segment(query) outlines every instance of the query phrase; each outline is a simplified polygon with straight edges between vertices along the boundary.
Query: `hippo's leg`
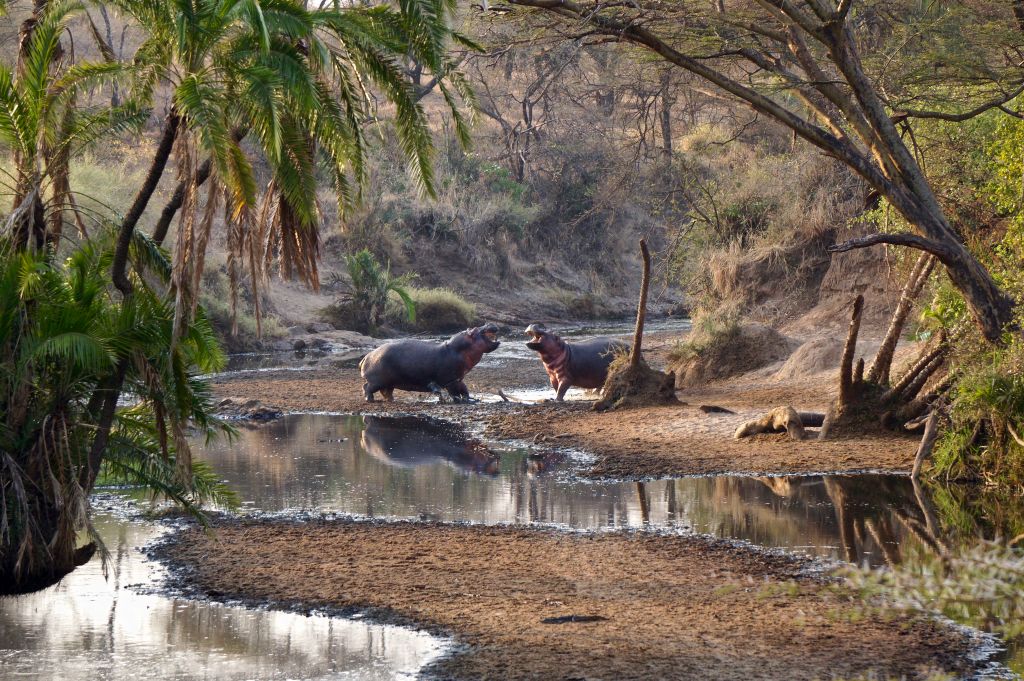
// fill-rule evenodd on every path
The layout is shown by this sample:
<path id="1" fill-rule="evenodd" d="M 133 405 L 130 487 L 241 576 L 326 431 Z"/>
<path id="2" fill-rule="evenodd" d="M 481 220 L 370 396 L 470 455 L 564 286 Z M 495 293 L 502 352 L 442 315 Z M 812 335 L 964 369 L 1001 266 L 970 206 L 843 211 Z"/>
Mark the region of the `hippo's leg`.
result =
<path id="1" fill-rule="evenodd" d="M 385 401 L 390 402 L 394 402 L 394 390 L 393 386 L 388 388 L 381 388 L 380 392 Z"/>
<path id="2" fill-rule="evenodd" d="M 556 401 L 564 401 L 564 397 L 566 393 L 571 386 L 571 381 L 565 380 L 558 385 L 557 390 Z"/>
<path id="3" fill-rule="evenodd" d="M 443 403 L 446 401 L 445 392 L 442 386 L 433 381 L 428 384 L 427 388 L 430 392 L 438 396 L 439 403 Z"/>
<path id="4" fill-rule="evenodd" d="M 376 392 L 376 388 L 371 389 L 371 385 L 368 381 L 363 384 L 363 389 L 365 401 L 370 402 L 375 402 L 374 392 Z"/>
<path id="5" fill-rule="evenodd" d="M 448 391 L 455 402 L 469 402 L 470 398 L 468 389 L 464 382 L 460 380 L 448 385 Z"/>

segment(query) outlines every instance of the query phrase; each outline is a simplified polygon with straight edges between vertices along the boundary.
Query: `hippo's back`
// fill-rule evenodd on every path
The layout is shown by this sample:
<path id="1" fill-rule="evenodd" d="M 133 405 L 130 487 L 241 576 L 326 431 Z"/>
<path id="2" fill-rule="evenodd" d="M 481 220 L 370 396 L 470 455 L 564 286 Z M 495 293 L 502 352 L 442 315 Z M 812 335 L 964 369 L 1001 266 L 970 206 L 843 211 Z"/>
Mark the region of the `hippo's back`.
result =
<path id="1" fill-rule="evenodd" d="M 429 341 L 407 339 L 388 343 L 373 350 L 364 357 L 360 364 L 361 375 L 366 379 L 374 378 L 397 386 L 405 384 L 424 385 L 444 378 L 450 371 L 445 360 L 445 347 Z"/>
<path id="2" fill-rule="evenodd" d="M 600 337 L 585 341 L 575 342 L 570 343 L 570 369 L 573 384 L 579 387 L 588 388 L 598 388 L 602 387 L 607 376 L 608 368 L 618 352 L 624 351 L 629 347 L 624 343 L 615 339 L 604 337 Z"/>
<path id="3" fill-rule="evenodd" d="M 576 342 L 572 343 L 572 353 L 577 355 L 577 353 L 589 356 L 600 356 L 607 359 L 607 364 L 611 365 L 611 360 L 615 358 L 615 352 L 628 350 L 630 346 L 620 340 L 611 338 L 602 337 L 598 338 L 593 338 L 587 341 Z"/>

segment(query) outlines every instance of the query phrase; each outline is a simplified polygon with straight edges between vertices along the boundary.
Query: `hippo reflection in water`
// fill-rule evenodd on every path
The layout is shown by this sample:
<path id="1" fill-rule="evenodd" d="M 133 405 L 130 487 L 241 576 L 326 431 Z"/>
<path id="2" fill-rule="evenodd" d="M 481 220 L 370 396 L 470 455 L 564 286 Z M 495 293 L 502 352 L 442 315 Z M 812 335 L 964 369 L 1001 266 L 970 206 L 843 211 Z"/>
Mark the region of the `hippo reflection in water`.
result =
<path id="1" fill-rule="evenodd" d="M 370 402 L 374 401 L 374 393 L 380 392 L 386 401 L 392 401 L 394 389 L 418 392 L 431 392 L 439 394 L 445 389 L 456 402 L 470 401 L 468 389 L 462 379 L 481 359 L 484 354 L 494 351 L 501 344 L 497 339 L 498 327 L 492 323 L 457 333 L 443 344 L 419 340 L 404 340 L 386 344 L 371 351 L 360 362 L 360 372 L 365 382 L 363 388 L 365 399 Z"/>
<path id="2" fill-rule="evenodd" d="M 479 474 L 496 475 L 499 471 L 499 459 L 481 441 L 467 438 L 461 427 L 439 421 L 413 417 L 388 417 L 364 416 L 364 429 L 361 435 L 361 447 L 373 457 L 392 466 L 411 468 L 443 461 L 459 469 Z"/>

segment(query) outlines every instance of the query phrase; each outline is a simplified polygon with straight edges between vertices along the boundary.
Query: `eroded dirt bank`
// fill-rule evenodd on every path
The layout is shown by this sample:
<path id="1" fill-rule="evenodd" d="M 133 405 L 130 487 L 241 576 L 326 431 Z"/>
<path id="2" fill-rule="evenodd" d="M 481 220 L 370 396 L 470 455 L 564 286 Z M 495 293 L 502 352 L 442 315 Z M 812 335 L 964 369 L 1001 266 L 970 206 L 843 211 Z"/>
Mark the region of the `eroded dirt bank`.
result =
<path id="1" fill-rule="evenodd" d="M 385 620 L 412 622 L 455 635 L 466 647 L 437 663 L 427 676 L 460 679 L 499 678 L 661 678 L 722 679 L 919 678 L 932 671 L 965 672 L 965 642 L 954 632 L 926 621 L 862 616 L 841 591 L 805 574 L 806 561 L 699 538 L 630 533 L 581 534 L 507 527 L 340 521 L 304 523 L 246 521 L 218 526 L 214 534 L 188 529 L 160 550 L 164 557 L 189 567 L 189 582 L 214 597 L 366 610 Z M 603 617 L 600 621 L 547 624 L 542 620 L 572 615 Z"/>

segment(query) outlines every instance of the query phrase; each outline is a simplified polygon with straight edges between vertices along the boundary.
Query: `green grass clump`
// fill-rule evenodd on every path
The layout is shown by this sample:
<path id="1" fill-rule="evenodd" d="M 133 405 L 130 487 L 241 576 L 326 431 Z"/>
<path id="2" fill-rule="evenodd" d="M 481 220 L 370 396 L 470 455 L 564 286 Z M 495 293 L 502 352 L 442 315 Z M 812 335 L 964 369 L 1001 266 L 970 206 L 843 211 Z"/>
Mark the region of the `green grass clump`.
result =
<path id="1" fill-rule="evenodd" d="M 406 287 L 417 311 L 415 321 L 410 321 L 404 314 L 404 307 L 394 300 L 390 301 L 386 315 L 390 323 L 403 330 L 414 332 L 435 333 L 445 333 L 458 331 L 472 326 L 476 316 L 476 306 L 451 289 L 443 288 L 430 288 Z"/>

